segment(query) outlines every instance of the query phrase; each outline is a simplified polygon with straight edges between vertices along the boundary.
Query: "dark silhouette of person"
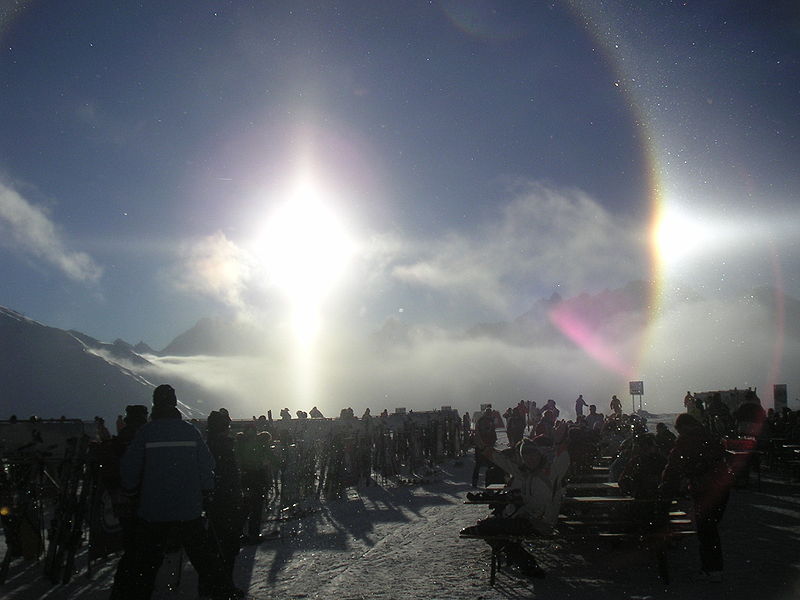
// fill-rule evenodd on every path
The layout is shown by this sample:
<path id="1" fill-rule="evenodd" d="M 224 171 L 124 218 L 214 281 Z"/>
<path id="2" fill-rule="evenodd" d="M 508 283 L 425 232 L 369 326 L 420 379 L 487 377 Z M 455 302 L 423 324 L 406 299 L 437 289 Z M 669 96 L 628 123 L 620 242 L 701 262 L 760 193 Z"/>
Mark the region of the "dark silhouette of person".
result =
<path id="1" fill-rule="evenodd" d="M 517 405 L 511 412 L 507 421 L 507 434 L 509 445 L 513 447 L 519 442 L 521 441 L 524 436 L 526 424 L 526 415 Z"/>
<path id="2" fill-rule="evenodd" d="M 658 449 L 665 457 L 668 456 L 675 444 L 677 438 L 675 434 L 671 432 L 665 423 L 659 422 L 656 426 L 655 442 Z"/>
<path id="3" fill-rule="evenodd" d="M 120 417 L 118 434 L 111 439 L 110 443 L 102 447 L 109 451 L 102 454 L 100 476 L 103 484 L 112 497 L 114 511 L 120 523 L 123 551 L 118 563 L 110 598 L 114 600 L 125 597 L 123 588 L 129 585 L 134 575 L 134 564 L 136 525 L 136 495 L 126 494 L 122 488 L 120 473 L 120 461 L 139 428 L 148 422 L 148 408 L 143 405 L 127 405 L 125 411 L 125 417 Z"/>
<path id="4" fill-rule="evenodd" d="M 209 518 L 211 534 L 215 538 L 220 560 L 220 569 L 225 585 L 237 595 L 244 596 L 245 592 L 235 587 L 233 577 L 235 562 L 240 550 L 241 531 L 245 520 L 244 502 L 240 471 L 235 454 L 234 441 L 229 435 L 231 420 L 227 412 L 211 411 L 207 421 L 207 433 L 208 445 L 215 462 L 215 478 L 214 493 L 208 505 L 207 513 Z"/>
<path id="5" fill-rule="evenodd" d="M 616 395 L 613 395 L 610 404 L 610 408 L 613 413 L 618 417 L 622 415 L 622 404 Z"/>
<path id="6" fill-rule="evenodd" d="M 476 422 L 475 427 L 476 448 L 475 453 L 475 463 L 472 475 L 472 487 L 477 487 L 481 467 L 489 467 L 492 463 L 484 457 L 484 453 L 479 450 L 479 448 L 493 448 L 497 440 L 497 436 L 495 426 L 494 412 L 491 407 L 487 407 L 483 414 Z"/>
<path id="7" fill-rule="evenodd" d="M 575 408 L 576 418 L 583 416 L 583 411 L 584 407 L 588 407 L 588 406 L 581 393 L 575 401 Z"/>
<path id="8" fill-rule="evenodd" d="M 701 572 L 698 578 L 718 582 L 722 579 L 723 557 L 718 525 L 725 511 L 733 481 L 733 477 L 727 466 L 721 442 L 707 431 L 699 421 L 686 412 L 677 417 L 675 425 L 678 435 L 675 445 L 669 455 L 663 474 L 660 494 L 663 499 L 676 496 L 682 478 L 688 479 L 690 493 L 693 500 L 701 563 Z"/>
<path id="9" fill-rule="evenodd" d="M 237 435 L 235 440 L 237 457 L 241 471 L 241 482 L 245 497 L 245 507 L 244 511 L 247 530 L 246 543 L 251 544 L 260 543 L 263 539 L 261 531 L 262 525 L 262 515 L 269 484 L 271 480 L 270 468 L 275 459 L 270 449 L 272 438 L 269 432 L 257 432 L 255 427 L 250 426 Z"/>
<path id="10" fill-rule="evenodd" d="M 161 385 L 154 389 L 151 421 L 139 428 L 121 460 L 121 481 L 123 488 L 138 496 L 137 520 L 134 544 L 134 573 L 131 581 L 120 587 L 121 597 L 139 600 L 149 599 L 152 594 L 157 573 L 165 554 L 167 541 L 170 537 L 180 543 L 198 574 L 200 588 L 210 591 L 213 600 L 229 599 L 231 595 L 222 578 L 215 553 L 211 549 L 202 517 L 204 504 L 214 485 L 214 460 L 200 433 L 193 425 L 182 420 L 182 414 L 178 411 L 175 391 L 170 385 Z"/>

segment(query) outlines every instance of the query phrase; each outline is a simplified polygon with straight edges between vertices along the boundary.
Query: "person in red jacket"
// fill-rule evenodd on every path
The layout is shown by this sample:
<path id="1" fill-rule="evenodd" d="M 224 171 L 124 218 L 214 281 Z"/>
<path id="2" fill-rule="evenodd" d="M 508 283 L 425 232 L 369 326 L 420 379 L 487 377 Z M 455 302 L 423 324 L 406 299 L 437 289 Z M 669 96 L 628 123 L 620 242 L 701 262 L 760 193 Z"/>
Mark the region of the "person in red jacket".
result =
<path id="1" fill-rule="evenodd" d="M 663 473 L 660 494 L 661 498 L 671 498 L 677 494 L 682 479 L 688 480 L 688 488 L 694 504 L 695 522 L 698 536 L 701 565 L 701 572 L 698 579 L 716 582 L 722 581 L 723 557 L 718 526 L 726 507 L 733 482 L 733 478 L 727 466 L 721 441 L 713 436 L 691 415 L 684 413 L 677 417 L 675 425 L 678 435 L 675 445 L 670 453 Z"/>

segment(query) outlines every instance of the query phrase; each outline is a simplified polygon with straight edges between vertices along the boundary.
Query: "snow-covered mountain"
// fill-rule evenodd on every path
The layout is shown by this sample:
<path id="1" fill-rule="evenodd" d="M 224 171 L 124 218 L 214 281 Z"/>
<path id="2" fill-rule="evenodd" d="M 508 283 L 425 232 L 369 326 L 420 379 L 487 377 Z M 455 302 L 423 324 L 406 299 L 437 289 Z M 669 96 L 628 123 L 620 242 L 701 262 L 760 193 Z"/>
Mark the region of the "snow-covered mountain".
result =
<path id="1" fill-rule="evenodd" d="M 127 404 L 150 404 L 153 385 L 124 366 L 126 362 L 141 366 L 144 359 L 131 351 L 126 351 L 124 342 L 118 341 L 113 344 L 104 344 L 85 335 L 46 326 L 9 309 L 0 307 L 0 398 L 4 413 L 0 417 L 7 418 L 13 413 L 22 419 L 34 415 L 44 418 L 56 418 L 62 415 L 72 418 L 90 419 L 96 415 L 107 417 L 123 412 Z"/>
<path id="2" fill-rule="evenodd" d="M 231 356 L 263 353 L 268 348 L 267 335 L 251 323 L 224 318 L 202 318 L 193 327 L 177 336 L 158 354 L 176 356 L 195 356 L 200 355 L 223 356 Z"/>
<path id="3" fill-rule="evenodd" d="M 79 340 L 88 348 L 95 351 L 99 354 L 107 356 L 112 362 L 121 362 L 123 365 L 127 363 L 141 367 L 150 363 L 141 356 L 142 352 L 123 340 L 117 339 L 112 343 L 105 343 L 80 332 L 75 330 L 69 330 L 68 333 Z"/>

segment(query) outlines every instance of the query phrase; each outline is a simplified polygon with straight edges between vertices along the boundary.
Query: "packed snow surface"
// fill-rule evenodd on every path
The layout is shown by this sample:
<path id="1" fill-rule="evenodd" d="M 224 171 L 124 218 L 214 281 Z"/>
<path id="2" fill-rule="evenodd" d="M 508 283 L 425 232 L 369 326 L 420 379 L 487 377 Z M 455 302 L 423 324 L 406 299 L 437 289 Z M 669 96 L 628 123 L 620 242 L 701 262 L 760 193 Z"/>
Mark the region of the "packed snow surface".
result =
<path id="1" fill-rule="evenodd" d="M 487 515 L 485 506 L 464 504 L 473 462 L 471 456 L 444 464 L 436 480 L 418 485 L 397 485 L 379 481 L 374 485 L 349 490 L 346 498 L 323 504 L 300 519 L 266 524 L 280 528 L 281 538 L 244 548 L 238 559 L 236 582 L 254 598 L 286 599 L 297 598 L 346 600 L 369 599 L 485 599 L 529 598 L 554 599 L 757 598 L 761 600 L 797 600 L 800 590 L 800 486 L 785 479 L 764 478 L 760 492 L 754 480 L 749 488 L 734 490 L 721 529 L 726 565 L 723 584 L 695 583 L 690 580 L 698 568 L 697 541 L 691 537 L 670 549 L 671 585 L 661 583 L 652 557 L 626 542 L 539 540 L 532 547 L 547 572 L 547 578 L 536 581 L 502 571 L 494 588 L 489 585 L 489 547 L 480 540 L 459 539 L 458 531 Z M 107 598 L 116 563 L 114 556 L 96 567 L 91 580 L 86 577 L 85 553 L 76 560 L 79 571 L 68 585 L 53 586 L 41 576 L 41 564 L 14 562 L 1 596 L 7 600 L 48 598 L 92 600 Z M 169 592 L 167 568 L 160 573 L 157 599 L 196 599 L 196 575 L 185 561 L 179 590 Z"/>

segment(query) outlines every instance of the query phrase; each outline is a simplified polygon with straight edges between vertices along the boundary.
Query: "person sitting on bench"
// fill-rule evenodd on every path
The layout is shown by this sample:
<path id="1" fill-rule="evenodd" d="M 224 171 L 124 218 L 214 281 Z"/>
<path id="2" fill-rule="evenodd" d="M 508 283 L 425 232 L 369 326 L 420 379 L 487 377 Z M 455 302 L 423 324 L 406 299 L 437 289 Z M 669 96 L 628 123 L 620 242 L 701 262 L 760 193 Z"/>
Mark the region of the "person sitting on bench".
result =
<path id="1" fill-rule="evenodd" d="M 565 491 L 563 480 L 569 468 L 569 455 L 566 449 L 566 427 L 564 423 L 555 430 L 556 444 L 546 438 L 537 441 L 525 440 L 516 446 L 516 451 L 510 457 L 487 446 L 482 450 L 485 457 L 512 476 L 508 487 L 513 501 L 508 503 L 499 515 L 482 520 L 477 525 L 463 529 L 460 534 L 486 537 L 521 536 L 551 533 L 556 522 Z M 543 577 L 544 573 L 530 553 L 516 540 L 488 540 L 494 550 L 501 549 L 524 574 L 535 577 Z"/>

